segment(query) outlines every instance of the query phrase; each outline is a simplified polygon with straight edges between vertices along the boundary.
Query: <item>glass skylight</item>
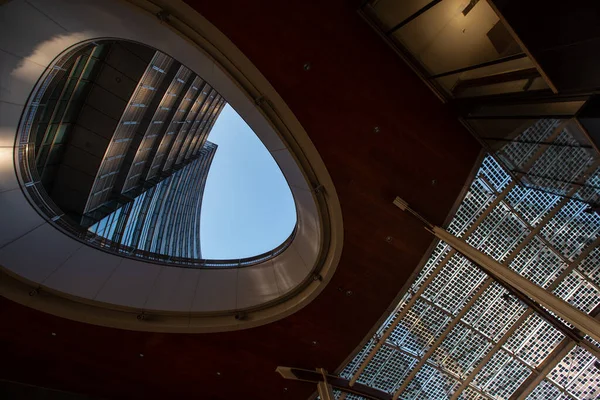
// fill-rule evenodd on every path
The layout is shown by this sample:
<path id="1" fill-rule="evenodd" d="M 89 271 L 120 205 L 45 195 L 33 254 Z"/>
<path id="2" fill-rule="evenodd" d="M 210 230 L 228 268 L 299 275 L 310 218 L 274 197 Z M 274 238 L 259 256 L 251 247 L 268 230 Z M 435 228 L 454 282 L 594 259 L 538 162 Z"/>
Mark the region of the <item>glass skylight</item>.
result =
<path id="1" fill-rule="evenodd" d="M 523 398 L 540 400 L 565 399 L 597 399 L 600 395 L 600 370 L 594 356 L 565 336 L 444 243 L 438 243 L 430 257 L 394 312 L 342 372 L 342 376 L 390 393 L 400 399 L 512 399 Z M 484 160 L 476 177 L 451 223 L 448 230 L 517 272 L 587 313 L 597 314 L 600 303 L 599 243 L 600 215 L 586 212 L 587 204 L 579 200 L 595 201 L 597 194 L 573 185 L 565 191 L 568 198 L 517 185 L 492 157 L 488 156 Z M 586 170 L 572 169 L 575 176 L 566 178 L 574 182 L 587 175 L 587 183 L 600 179 L 600 170 L 596 164 L 588 164 Z M 338 398 L 354 399 L 359 397 L 337 393 Z"/>

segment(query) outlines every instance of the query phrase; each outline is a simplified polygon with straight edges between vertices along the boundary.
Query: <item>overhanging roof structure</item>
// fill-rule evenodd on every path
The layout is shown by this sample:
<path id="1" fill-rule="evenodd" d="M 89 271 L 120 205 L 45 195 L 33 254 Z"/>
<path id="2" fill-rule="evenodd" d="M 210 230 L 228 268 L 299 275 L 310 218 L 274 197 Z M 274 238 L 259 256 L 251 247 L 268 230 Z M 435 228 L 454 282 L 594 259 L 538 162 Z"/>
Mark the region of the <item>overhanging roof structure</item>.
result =
<path id="1" fill-rule="evenodd" d="M 408 399 L 422 398 L 481 399 L 593 399 L 600 395 L 600 373 L 595 356 L 579 346 L 445 243 L 440 241 L 394 312 L 343 371 L 340 376 L 393 394 L 393 398 Z M 600 216 L 594 212 L 586 212 L 589 202 L 595 203 L 600 192 L 595 183 L 600 179 L 600 168 L 592 157 L 572 167 L 569 179 L 576 182 L 568 191 L 571 197 L 563 197 L 520 186 L 489 156 L 484 159 L 476 177 L 448 228 L 449 232 L 466 239 L 468 243 L 583 311 L 596 316 L 600 310 Z M 550 145 L 541 145 L 534 157 L 559 157 Z M 560 126 L 563 135 L 570 135 Z"/>
<path id="2" fill-rule="evenodd" d="M 515 97 L 553 96 L 555 90 L 592 89 L 594 79 L 564 79 L 557 65 L 546 77 L 534 62 L 575 54 L 583 61 L 590 60 L 597 31 L 592 12 L 586 19 L 590 30 L 577 30 L 573 9 L 564 7 L 550 11 L 555 18 L 567 13 L 570 42 L 544 44 L 545 33 L 557 31 L 554 19 L 533 18 L 547 0 L 491 2 L 516 19 L 524 9 L 519 28 L 533 26 L 535 47 L 526 42 L 531 54 L 514 53 L 499 61 L 528 64 L 515 74 L 504 71 L 491 79 L 476 77 L 458 87 L 459 99 L 432 94 L 414 72 L 364 20 L 364 1 L 302 2 L 219 2 L 136 0 L 125 4 L 135 22 L 150 16 L 156 24 L 211 53 L 221 65 L 238 67 L 246 73 L 235 75 L 261 113 L 285 117 L 308 135 L 331 177 L 343 214 L 343 248 L 336 273 L 315 299 L 285 318 L 253 329 L 205 334 L 179 334 L 115 329 L 67 320 L 0 298 L 0 319 L 11 322 L 0 333 L 4 363 L 0 370 L 3 379 L 100 397 L 155 398 L 179 397 L 283 399 L 305 399 L 314 394 L 314 386 L 281 379 L 274 369 L 280 365 L 336 371 L 382 315 L 392 314 L 341 374 L 402 398 L 567 398 L 593 396 L 594 361 L 582 350 L 446 246 L 439 244 L 404 298 L 395 298 L 427 253 L 432 237 L 421 226 L 391 203 L 399 195 L 436 225 L 442 225 L 460 195 L 468 193 L 449 230 L 587 312 L 595 313 L 593 303 L 598 294 L 597 214 L 584 212 L 588 206 L 574 199 L 523 188 L 489 156 L 473 182 L 469 177 L 481 148 L 463 125 L 456 119 L 457 112 L 495 124 L 494 116 L 477 107 L 486 101 L 509 102 Z M 38 27 L 71 35 L 94 28 L 98 15 L 85 14 L 74 22 L 68 15 L 78 3 L 69 0 L 54 8 L 39 0 L 7 2 L 39 20 Z M 2 54 L 9 70 L 20 63 L 39 75 L 46 64 L 29 47 Z M 594 160 L 570 186 L 572 196 L 594 196 L 596 165 Z M 3 110 L 19 109 L 26 101 L 22 75 L 8 82 L 12 103 L 2 103 Z M 0 157 L 12 157 L 14 137 L 2 132 Z M 407 16 L 432 3 L 430 10 L 447 0 L 397 2 L 414 8 Z M 470 19 L 487 2 L 452 2 L 466 7 Z M 5 22 L 25 39 L 42 33 L 16 26 L 13 19 Z M 490 94 L 481 89 L 498 84 L 516 88 L 516 92 Z M 327 191 L 317 184 L 305 192 L 327 197 Z M 50 293 L 42 293 L 27 304 L 53 299 Z M 19 123 L 0 113 L 4 128 Z M 10 197 L 14 191 L 3 191 L 7 183 L 0 180 L 0 197 Z M 569 119 L 572 115 L 545 115 L 536 119 Z M 381 337 L 390 325 L 398 324 L 385 341 Z M 587 179 L 588 189 L 576 189 L 580 179 Z M 357 373 L 368 354 L 373 354 L 361 373 Z M 12 43 L 0 40 L 2 50 Z M 584 62 L 567 66 L 574 71 Z M 0 284 L 11 278 L 0 275 Z M 102 4 L 124 4 L 114 0 Z M 512 41 L 504 50 L 514 49 Z"/>

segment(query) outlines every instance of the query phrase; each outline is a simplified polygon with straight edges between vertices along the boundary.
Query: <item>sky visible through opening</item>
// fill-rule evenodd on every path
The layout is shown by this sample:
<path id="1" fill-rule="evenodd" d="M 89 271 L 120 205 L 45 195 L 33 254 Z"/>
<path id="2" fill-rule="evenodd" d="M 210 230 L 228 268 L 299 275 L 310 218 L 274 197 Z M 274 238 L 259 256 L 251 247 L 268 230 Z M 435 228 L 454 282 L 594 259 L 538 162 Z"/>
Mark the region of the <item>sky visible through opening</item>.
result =
<path id="1" fill-rule="evenodd" d="M 296 210 L 290 189 L 276 162 L 252 130 L 230 105 L 226 105 L 211 131 L 208 140 L 218 145 L 208 176 L 202 203 L 201 226 L 201 240 L 202 258 L 211 259 L 230 259 L 250 257 L 272 250 L 279 245 L 291 234 L 296 222 Z"/>

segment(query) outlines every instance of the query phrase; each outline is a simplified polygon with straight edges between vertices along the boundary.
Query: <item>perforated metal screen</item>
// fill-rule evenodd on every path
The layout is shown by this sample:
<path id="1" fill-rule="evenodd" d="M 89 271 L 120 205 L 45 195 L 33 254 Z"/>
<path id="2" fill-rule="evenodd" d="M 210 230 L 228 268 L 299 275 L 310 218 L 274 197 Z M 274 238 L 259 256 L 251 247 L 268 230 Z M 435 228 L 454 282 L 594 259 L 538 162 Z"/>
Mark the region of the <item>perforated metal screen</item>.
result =
<path id="1" fill-rule="evenodd" d="M 464 258 L 444 243 L 438 243 L 427 262 L 394 312 L 342 372 L 342 376 L 393 394 L 400 399 L 507 399 L 515 398 L 541 399 L 598 399 L 600 395 L 600 369 L 594 365 L 595 359 L 587 350 L 579 347 Z M 560 170 L 564 181 L 573 182 L 559 188 L 568 198 L 517 185 L 492 157 L 486 156 L 475 179 L 448 228 L 451 233 L 465 239 L 470 244 L 588 314 L 600 305 L 600 216 L 586 212 L 587 204 L 578 200 L 596 198 L 598 193 L 590 189 L 600 179 L 594 162 L 577 162 Z M 505 153 L 520 163 L 539 168 L 553 160 L 564 160 L 566 154 L 554 154 L 557 149 L 536 145 L 532 149 L 506 147 Z M 529 133 L 535 141 L 541 141 L 561 123 L 555 120 L 539 122 Z"/>

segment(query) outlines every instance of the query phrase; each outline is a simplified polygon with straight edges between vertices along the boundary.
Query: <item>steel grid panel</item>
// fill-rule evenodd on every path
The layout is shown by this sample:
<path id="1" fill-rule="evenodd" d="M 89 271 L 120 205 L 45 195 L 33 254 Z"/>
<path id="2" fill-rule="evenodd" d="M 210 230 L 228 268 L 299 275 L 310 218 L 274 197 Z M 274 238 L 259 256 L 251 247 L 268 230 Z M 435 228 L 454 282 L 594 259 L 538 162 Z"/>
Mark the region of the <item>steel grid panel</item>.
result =
<path id="1" fill-rule="evenodd" d="M 548 288 L 560 275 L 565 270 L 567 266 L 558 255 L 556 255 L 539 237 L 533 237 L 515 257 L 509 266 L 512 269 L 541 287 Z"/>
<path id="2" fill-rule="evenodd" d="M 528 395 L 527 400 L 572 400 L 572 397 L 569 396 L 562 393 L 561 389 L 549 382 L 548 380 L 544 379 L 538 385 L 532 392 Z"/>
<path id="3" fill-rule="evenodd" d="M 438 347 L 431 358 L 431 362 L 441 367 L 456 376 L 461 378 L 469 374 L 475 366 L 492 347 L 491 342 L 485 337 L 471 328 L 465 325 L 459 324 L 452 329 L 444 340 Z"/>
<path id="4" fill-rule="evenodd" d="M 473 274 L 467 282 L 473 290 L 485 278 L 485 274 L 472 266 L 465 258 L 458 254 L 454 254 L 424 291 L 423 296 L 428 299 L 436 299 L 437 295 L 445 290 L 450 285 L 455 282 L 456 275 L 460 273 L 465 266 L 470 270 Z"/>
<path id="5" fill-rule="evenodd" d="M 498 350 L 490 360 L 472 381 L 474 386 L 487 393 L 492 397 L 498 399 L 508 398 L 521 384 L 531 373 L 530 369 L 503 350 Z"/>
<path id="6" fill-rule="evenodd" d="M 467 243 L 476 248 L 500 262 L 504 261 L 512 251 L 516 248 L 519 243 L 527 237 L 529 229 L 505 204 L 501 203 L 492 210 L 492 211 L 481 223 L 467 240 Z"/>
<path id="7" fill-rule="evenodd" d="M 461 394 L 459 397 L 460 400 L 487 400 L 491 399 L 491 397 L 483 395 L 472 388 L 471 387 L 467 387 Z"/>
<path id="8" fill-rule="evenodd" d="M 578 268 L 581 273 L 585 274 L 588 278 L 598 286 L 600 286 L 600 248 L 596 248 L 590 252 L 590 253 L 580 264 Z"/>
<path id="9" fill-rule="evenodd" d="M 423 282 L 431 275 L 432 271 L 436 269 L 444 259 L 451 251 L 451 247 L 445 243 L 440 241 L 435 247 L 431 256 L 426 263 L 411 286 L 411 290 L 415 292 L 419 289 Z"/>
<path id="10" fill-rule="evenodd" d="M 523 131 L 516 139 L 521 141 L 532 142 L 534 143 L 511 142 L 504 146 L 498 154 L 504 161 L 515 169 L 522 169 L 538 151 L 541 147 L 540 142 L 545 142 L 552 134 L 554 129 L 559 125 L 561 121 L 556 119 L 540 119 Z"/>
<path id="11" fill-rule="evenodd" d="M 510 205 L 531 227 L 536 227 L 560 200 L 560 196 L 536 190 L 531 190 L 525 187 L 518 185 L 509 192 L 505 198 L 506 203 Z"/>
<path id="12" fill-rule="evenodd" d="M 537 367 L 561 342 L 565 337 L 562 333 L 536 314 L 532 314 L 527 319 L 511 336 L 503 346 L 503 349 L 525 363 L 532 368 Z"/>
<path id="13" fill-rule="evenodd" d="M 458 388 L 459 384 L 458 380 L 426 364 L 420 370 L 404 392 L 400 395 L 399 399 L 405 400 L 426 399 L 441 399 L 449 397 L 449 394 L 456 390 Z"/>
<path id="14" fill-rule="evenodd" d="M 357 382 L 366 385 L 371 386 L 378 375 L 389 359 L 395 351 L 394 349 L 388 346 L 382 346 L 376 354 L 372 361 L 368 365 L 358 378 Z"/>
<path id="15" fill-rule="evenodd" d="M 527 173 L 528 179 L 535 186 L 543 188 L 562 195 L 566 194 L 568 188 L 571 182 L 577 181 L 582 176 L 584 172 L 594 161 L 592 154 L 585 149 L 580 147 L 559 146 L 549 146 L 539 158 L 535 162 Z M 564 129 L 554 142 L 558 144 L 567 144 L 573 146 L 580 144 Z"/>
<path id="16" fill-rule="evenodd" d="M 359 352 L 345 367 L 340 374 L 341 377 L 348 379 L 350 379 L 358 369 L 362 361 L 367 355 L 375 346 L 375 341 L 371 338 L 366 344 Z"/>
<path id="17" fill-rule="evenodd" d="M 600 304 L 600 290 L 585 279 L 579 271 L 574 270 L 563 280 L 553 292 L 557 296 L 586 313 L 590 313 L 594 308 Z"/>
<path id="18" fill-rule="evenodd" d="M 597 167 L 594 172 L 590 174 L 585 183 L 573 197 L 584 201 L 591 204 L 596 204 L 600 203 L 600 167 Z"/>
<path id="19" fill-rule="evenodd" d="M 483 161 L 478 174 L 485 178 L 489 182 L 492 184 L 493 188 L 496 192 L 501 192 L 512 180 L 510 176 L 498 163 L 492 156 L 486 156 Z"/>
<path id="20" fill-rule="evenodd" d="M 588 213 L 584 211 L 588 206 L 587 204 L 576 200 L 569 200 L 554 217 L 542 228 L 541 233 L 562 255 L 572 261 L 598 236 L 600 228 L 600 216 L 596 213 Z"/>
<path id="21" fill-rule="evenodd" d="M 399 352 L 392 349 L 392 353 L 383 366 L 371 382 L 371 386 L 377 389 L 388 392 L 392 392 L 396 390 L 407 376 L 417 362 L 415 358 Z"/>
<path id="22" fill-rule="evenodd" d="M 600 397 L 600 370 L 593 364 L 596 360 L 594 356 L 585 349 L 580 347 L 575 347 L 569 352 L 553 370 L 549 373 L 547 378 L 549 382 L 564 390 L 570 395 L 578 399 L 596 399 Z"/>
<path id="23" fill-rule="evenodd" d="M 471 185 L 449 226 L 448 231 L 454 235 L 461 237 L 467 230 L 471 226 L 490 204 L 495 196 L 485 182 L 480 179 L 475 179 Z"/>
<path id="24" fill-rule="evenodd" d="M 507 296 L 508 292 L 498 283 L 494 282 L 484 292 L 462 319 L 463 322 L 479 332 L 495 341 L 499 340 L 508 330 L 523 314 L 528 308 L 512 296 Z"/>
<path id="25" fill-rule="evenodd" d="M 456 315 L 471 298 L 487 277 L 474 265 L 467 261 L 459 268 L 457 268 L 456 273 L 451 276 L 443 286 L 436 284 L 435 286 L 437 290 L 427 290 L 423 293 L 422 297 L 427 299 L 449 313 Z"/>
<path id="26" fill-rule="evenodd" d="M 441 310 L 429 304 L 421 299 L 418 299 L 387 339 L 402 349 L 416 356 L 420 356 L 426 352 L 430 346 L 452 319 Z"/>

